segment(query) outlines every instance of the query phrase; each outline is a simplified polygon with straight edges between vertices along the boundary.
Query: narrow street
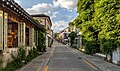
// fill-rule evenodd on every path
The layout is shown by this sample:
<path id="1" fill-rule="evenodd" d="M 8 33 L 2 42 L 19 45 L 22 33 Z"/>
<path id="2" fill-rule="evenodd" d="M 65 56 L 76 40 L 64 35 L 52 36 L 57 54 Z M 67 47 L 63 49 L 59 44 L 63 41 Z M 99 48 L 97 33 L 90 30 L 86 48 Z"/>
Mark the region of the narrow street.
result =
<path id="1" fill-rule="evenodd" d="M 61 44 L 62 43 L 57 43 L 56 41 L 55 45 L 55 49 L 48 64 L 45 68 L 44 71 L 102 71 L 100 70 L 96 67 L 81 57 L 78 56 L 69 46 Z"/>
<path id="2" fill-rule="evenodd" d="M 0 71 L 120 71 L 120 0 L 0 0 Z"/>

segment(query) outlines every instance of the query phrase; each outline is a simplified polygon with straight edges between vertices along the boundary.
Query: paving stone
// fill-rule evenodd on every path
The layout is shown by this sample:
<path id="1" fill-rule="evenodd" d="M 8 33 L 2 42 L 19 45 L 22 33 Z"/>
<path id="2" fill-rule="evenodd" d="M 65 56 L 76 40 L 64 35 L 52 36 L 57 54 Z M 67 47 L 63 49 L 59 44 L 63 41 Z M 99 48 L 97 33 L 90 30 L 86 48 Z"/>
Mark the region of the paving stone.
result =
<path id="1" fill-rule="evenodd" d="M 19 71 L 37 71 L 38 69 L 42 69 L 43 64 L 46 62 L 50 55 L 53 49 L 54 48 L 50 48 L 46 50 L 48 51 L 46 52 L 34 59 L 26 65 L 22 67 L 23 68 L 16 70 Z"/>
<path id="2" fill-rule="evenodd" d="M 68 46 L 62 44 L 58 44 L 55 50 L 54 51 L 52 58 L 51 58 L 49 63 L 48 66 L 48 71 L 101 71 L 99 70 L 95 70 L 92 68 L 87 64 L 82 60 L 84 59 L 77 59 L 82 57 L 79 56 L 77 55 L 73 52 L 73 49 L 69 49 Z"/>

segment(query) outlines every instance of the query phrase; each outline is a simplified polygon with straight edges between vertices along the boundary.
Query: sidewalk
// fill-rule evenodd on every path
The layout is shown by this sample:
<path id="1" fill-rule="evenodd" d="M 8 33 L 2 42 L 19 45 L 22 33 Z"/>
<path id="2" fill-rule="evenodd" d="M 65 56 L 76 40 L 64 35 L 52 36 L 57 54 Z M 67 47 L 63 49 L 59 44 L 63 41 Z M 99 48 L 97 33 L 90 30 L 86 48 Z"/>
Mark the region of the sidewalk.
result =
<path id="1" fill-rule="evenodd" d="M 83 58 L 89 62 L 97 67 L 103 71 L 120 71 L 120 66 L 115 65 L 106 61 L 99 57 L 88 55 L 81 52 L 80 51 L 73 48 L 71 48 L 75 54 L 76 53 L 79 57 Z"/>
<path id="2" fill-rule="evenodd" d="M 34 59 L 26 65 L 21 68 L 21 69 L 15 71 L 43 71 L 45 66 L 46 66 L 51 56 L 51 54 L 52 54 L 55 47 L 54 46 L 52 47 L 46 50 L 48 51 L 46 52 Z"/>

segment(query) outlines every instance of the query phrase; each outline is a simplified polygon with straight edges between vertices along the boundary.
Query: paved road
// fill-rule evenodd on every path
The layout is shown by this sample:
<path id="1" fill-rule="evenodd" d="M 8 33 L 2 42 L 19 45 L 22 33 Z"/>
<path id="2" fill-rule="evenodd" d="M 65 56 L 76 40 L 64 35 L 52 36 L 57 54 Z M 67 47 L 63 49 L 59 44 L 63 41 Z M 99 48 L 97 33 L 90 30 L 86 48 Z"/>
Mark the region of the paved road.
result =
<path id="1" fill-rule="evenodd" d="M 100 70 L 96 67 L 84 59 L 80 57 L 75 53 L 74 52 L 72 49 L 69 49 L 71 48 L 65 45 L 59 44 L 61 43 L 56 43 L 56 47 L 53 53 L 53 55 L 52 55 L 50 60 L 44 71 L 102 71 Z"/>

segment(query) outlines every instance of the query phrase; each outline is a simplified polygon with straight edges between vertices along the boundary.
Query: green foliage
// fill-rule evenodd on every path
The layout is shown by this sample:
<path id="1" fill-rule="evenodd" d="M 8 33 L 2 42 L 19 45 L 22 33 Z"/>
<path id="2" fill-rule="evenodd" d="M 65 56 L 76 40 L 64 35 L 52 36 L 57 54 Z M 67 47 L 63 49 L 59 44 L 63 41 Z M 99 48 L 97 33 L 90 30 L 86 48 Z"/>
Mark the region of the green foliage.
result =
<path id="1" fill-rule="evenodd" d="M 41 23 L 43 22 L 39 19 L 38 18 L 34 18 L 35 21 Z"/>
<path id="2" fill-rule="evenodd" d="M 12 54 L 13 59 L 10 63 L 9 61 L 6 67 L 5 67 L 3 71 L 14 71 L 19 68 L 23 66 L 25 63 L 26 65 L 27 60 L 26 62 L 26 53 L 25 49 L 21 48 L 18 50 L 18 52 L 17 56 L 15 56 Z"/>
<path id="3" fill-rule="evenodd" d="M 37 50 L 41 52 L 43 52 L 43 48 L 45 48 L 45 33 L 41 31 L 38 31 L 38 46 Z"/>
<path id="4" fill-rule="evenodd" d="M 38 45 L 37 49 L 35 48 L 32 49 L 28 51 L 28 55 L 26 55 L 26 49 L 25 51 L 24 47 L 19 48 L 18 53 L 17 55 L 12 54 L 12 56 L 13 60 L 9 62 L 8 63 L 6 67 L 5 68 L 1 68 L 0 71 L 14 71 L 26 64 L 34 58 L 38 56 L 39 55 L 42 50 L 43 52 L 44 44 L 45 46 L 45 41 L 44 32 L 40 31 L 38 33 Z"/>
<path id="5" fill-rule="evenodd" d="M 57 38 L 59 34 L 58 33 L 54 33 L 54 38 Z"/>
<path id="6" fill-rule="evenodd" d="M 96 49 L 101 49 L 102 52 L 106 54 L 111 54 L 111 52 L 115 50 L 119 45 L 120 47 L 120 3 L 119 5 L 120 0 L 78 0 L 77 9 L 78 14 L 79 14 L 75 20 L 74 19 L 74 24 L 79 27 L 82 33 L 83 39 L 85 40 L 84 43 L 86 50 L 88 53 L 91 52 L 91 47 L 94 48 L 94 52 L 96 52 Z"/>
<path id="7" fill-rule="evenodd" d="M 38 56 L 39 54 L 39 53 L 36 48 L 32 48 L 34 49 L 29 50 L 26 60 L 27 61 L 29 62 L 30 61 L 34 58 Z"/>
<path id="8" fill-rule="evenodd" d="M 3 65 L 3 61 L 4 60 L 0 59 L 0 71 L 4 70 L 3 69 L 2 67 Z"/>
<path id="9" fill-rule="evenodd" d="M 111 54 L 117 47 L 116 45 L 120 43 L 116 43 L 119 41 L 118 37 L 119 39 L 119 34 L 120 32 L 118 30 L 120 29 L 120 25 L 117 20 L 116 18 L 118 18 L 118 14 L 120 13 L 118 9 L 118 0 L 100 0 L 99 2 L 95 4 L 95 11 L 96 9 L 95 13 L 95 17 L 94 20 L 98 22 L 95 22 L 98 27 L 100 30 L 98 36 L 99 41 L 100 39 L 101 50 L 106 54 Z M 96 23 L 99 22 L 99 24 Z"/>
<path id="10" fill-rule="evenodd" d="M 31 49 L 28 54 L 27 56 L 26 54 L 26 50 L 23 48 L 19 48 L 18 53 L 17 55 L 13 55 L 12 53 L 13 60 L 9 62 L 8 63 L 6 67 L 2 70 L 0 71 L 13 71 L 17 70 L 17 69 L 22 67 L 22 66 L 26 64 L 34 58 L 38 56 L 39 54 L 36 48 Z"/>
<path id="11" fill-rule="evenodd" d="M 71 42 L 70 40 L 71 43 L 71 47 L 74 42 L 75 38 L 77 35 L 75 32 L 71 32 L 69 35 Z"/>
<path id="12" fill-rule="evenodd" d="M 74 26 L 74 24 L 75 23 L 71 22 L 70 21 L 69 26 Z"/>

